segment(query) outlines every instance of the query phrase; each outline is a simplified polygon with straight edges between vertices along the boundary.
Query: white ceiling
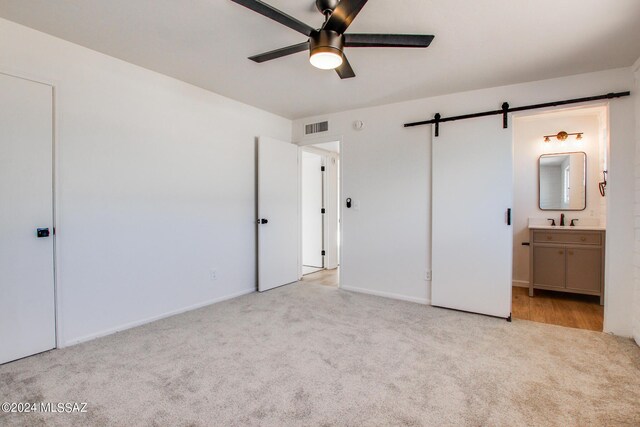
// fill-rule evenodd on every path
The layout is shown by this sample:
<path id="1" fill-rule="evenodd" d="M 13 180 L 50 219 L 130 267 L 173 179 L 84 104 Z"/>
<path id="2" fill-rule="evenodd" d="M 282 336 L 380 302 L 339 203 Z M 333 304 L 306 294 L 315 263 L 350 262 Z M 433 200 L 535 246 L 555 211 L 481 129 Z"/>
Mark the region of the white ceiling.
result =
<path id="1" fill-rule="evenodd" d="M 144 67 L 166 74 L 226 96 L 289 118 L 296 118 L 455 92 L 562 76 L 631 65 L 640 55 L 640 0 L 417 0 L 369 1 L 347 32 L 433 33 L 436 37 L 429 49 L 347 48 L 346 52 L 357 75 L 354 79 L 340 80 L 334 72 L 317 70 L 308 63 L 307 54 L 302 53 L 261 64 L 250 62 L 248 56 L 304 41 L 304 36 L 228 0 L 0 0 L 0 16 Z M 321 25 L 322 17 L 314 8 L 314 0 L 266 0 L 272 5 L 313 26 Z"/>

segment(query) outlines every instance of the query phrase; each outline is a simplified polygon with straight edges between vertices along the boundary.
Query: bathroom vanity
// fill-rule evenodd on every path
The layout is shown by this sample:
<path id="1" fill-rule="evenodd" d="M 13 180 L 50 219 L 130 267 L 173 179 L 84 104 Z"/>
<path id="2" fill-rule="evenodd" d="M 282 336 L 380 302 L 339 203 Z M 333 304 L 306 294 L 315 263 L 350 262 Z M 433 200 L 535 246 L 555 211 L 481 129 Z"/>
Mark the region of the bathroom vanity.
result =
<path id="1" fill-rule="evenodd" d="M 530 258 L 529 296 L 534 296 L 534 289 L 541 289 L 600 296 L 600 304 L 604 303 L 604 273 L 605 229 L 600 227 L 542 226 L 529 226 Z"/>

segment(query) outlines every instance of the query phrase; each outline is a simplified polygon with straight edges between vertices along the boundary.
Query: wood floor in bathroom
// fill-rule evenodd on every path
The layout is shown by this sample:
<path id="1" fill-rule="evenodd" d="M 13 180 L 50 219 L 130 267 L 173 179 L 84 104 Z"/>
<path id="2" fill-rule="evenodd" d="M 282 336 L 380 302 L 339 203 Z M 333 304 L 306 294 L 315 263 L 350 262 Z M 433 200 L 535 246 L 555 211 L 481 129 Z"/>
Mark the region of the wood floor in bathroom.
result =
<path id="1" fill-rule="evenodd" d="M 599 297 L 548 291 L 536 290 L 534 297 L 528 297 L 528 288 L 518 287 L 513 287 L 512 296 L 512 314 L 513 318 L 529 320 L 544 323 L 589 330 L 603 331 L 603 313 L 604 307 L 599 304 Z"/>
<path id="2" fill-rule="evenodd" d="M 512 314 L 514 318 L 534 321 L 544 323 L 589 330 L 602 331 L 603 327 L 603 307 L 599 303 L 599 298 L 590 296 L 537 290 L 533 298 L 528 296 L 528 288 L 518 287 L 513 287 L 512 298 Z M 316 284 L 333 287 L 338 287 L 338 269 L 334 270 L 323 270 L 311 274 L 305 275 L 301 282 L 305 283 Z"/>
<path id="3" fill-rule="evenodd" d="M 331 270 L 322 270 L 309 274 L 303 276 L 302 282 L 316 284 L 333 287 L 337 287 L 339 279 L 339 269 L 335 269 Z"/>

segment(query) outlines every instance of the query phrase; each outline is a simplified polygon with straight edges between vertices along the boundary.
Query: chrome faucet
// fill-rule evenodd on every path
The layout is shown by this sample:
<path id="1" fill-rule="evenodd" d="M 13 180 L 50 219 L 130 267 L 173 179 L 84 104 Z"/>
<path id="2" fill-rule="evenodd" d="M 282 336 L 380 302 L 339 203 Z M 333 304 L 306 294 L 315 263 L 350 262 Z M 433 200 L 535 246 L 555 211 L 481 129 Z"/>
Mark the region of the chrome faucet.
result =
<path id="1" fill-rule="evenodd" d="M 560 224 L 558 225 L 563 226 L 565 225 L 565 217 L 564 213 L 561 213 L 560 220 Z"/>

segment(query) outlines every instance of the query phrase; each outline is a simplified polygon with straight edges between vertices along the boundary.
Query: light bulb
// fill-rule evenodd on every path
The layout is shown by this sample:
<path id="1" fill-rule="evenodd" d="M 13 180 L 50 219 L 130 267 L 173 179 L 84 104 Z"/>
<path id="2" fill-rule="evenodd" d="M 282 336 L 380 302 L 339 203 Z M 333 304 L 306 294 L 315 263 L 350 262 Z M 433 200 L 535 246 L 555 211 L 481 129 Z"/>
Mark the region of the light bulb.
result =
<path id="1" fill-rule="evenodd" d="M 334 69 L 340 66 L 343 62 L 342 56 L 336 53 L 332 52 L 322 51 L 324 52 L 317 52 L 311 55 L 309 60 L 312 65 L 317 68 L 325 70 L 329 70 Z"/>

